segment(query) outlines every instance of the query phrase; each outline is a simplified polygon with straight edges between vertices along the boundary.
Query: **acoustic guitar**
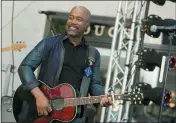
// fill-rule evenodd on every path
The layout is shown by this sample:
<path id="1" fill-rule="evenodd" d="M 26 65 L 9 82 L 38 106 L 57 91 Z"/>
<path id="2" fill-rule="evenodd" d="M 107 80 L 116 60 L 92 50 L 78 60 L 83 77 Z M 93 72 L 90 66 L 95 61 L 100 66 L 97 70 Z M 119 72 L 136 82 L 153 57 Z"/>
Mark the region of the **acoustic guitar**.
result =
<path id="1" fill-rule="evenodd" d="M 50 104 L 52 108 L 52 112 L 48 113 L 50 114 L 46 116 L 36 116 L 38 117 L 31 122 L 36 123 L 50 123 L 55 120 L 65 122 L 69 122 L 73 120 L 76 116 L 77 114 L 78 106 L 87 104 L 91 104 L 100 103 L 101 99 L 107 95 L 94 96 L 86 97 L 77 97 L 76 91 L 75 90 L 70 84 L 64 83 L 57 86 L 58 87 L 51 88 L 41 81 L 40 80 L 41 85 L 40 88 L 49 101 L 49 105 Z M 141 103 L 142 98 L 143 100 L 143 96 L 140 92 L 134 91 L 132 92 L 127 92 L 124 94 L 118 95 L 114 95 L 114 100 L 117 100 L 130 101 L 133 103 L 137 104 Z M 13 113 L 16 120 L 18 123 L 18 115 L 22 112 L 20 112 L 22 109 L 22 105 L 24 100 L 20 100 L 19 95 L 23 93 L 24 93 L 21 85 L 20 87 L 18 87 L 15 93 L 13 100 Z M 34 103 L 35 104 L 30 104 L 33 105 L 36 109 L 36 104 Z M 31 96 L 30 92 L 27 93 Z M 34 100 L 36 99 L 34 98 L 33 98 Z M 36 112 L 33 113 L 36 114 Z M 113 95 L 108 95 L 111 96 Z"/>

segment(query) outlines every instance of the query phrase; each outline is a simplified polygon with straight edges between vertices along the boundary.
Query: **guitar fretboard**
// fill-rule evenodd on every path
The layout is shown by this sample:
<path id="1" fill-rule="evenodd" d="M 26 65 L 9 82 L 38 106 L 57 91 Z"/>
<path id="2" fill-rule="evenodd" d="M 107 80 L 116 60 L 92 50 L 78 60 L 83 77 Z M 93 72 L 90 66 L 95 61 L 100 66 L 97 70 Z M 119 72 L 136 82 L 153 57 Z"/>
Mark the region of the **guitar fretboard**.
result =
<path id="1" fill-rule="evenodd" d="M 106 95 L 101 95 L 103 96 L 95 96 L 87 97 L 73 98 L 68 98 L 64 99 L 64 106 L 74 106 L 81 105 L 90 104 L 99 103 L 103 97 L 106 97 Z M 123 98 L 123 95 L 116 95 L 113 97 L 117 100 L 118 98 L 119 100 Z"/>

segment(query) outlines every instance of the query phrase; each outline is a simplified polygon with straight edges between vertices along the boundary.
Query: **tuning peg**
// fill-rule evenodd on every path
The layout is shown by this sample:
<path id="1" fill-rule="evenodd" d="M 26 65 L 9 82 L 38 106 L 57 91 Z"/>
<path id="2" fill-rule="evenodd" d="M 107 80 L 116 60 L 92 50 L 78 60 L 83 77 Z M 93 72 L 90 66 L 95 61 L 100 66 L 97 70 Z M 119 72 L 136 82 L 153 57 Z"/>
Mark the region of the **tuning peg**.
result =
<path id="1" fill-rule="evenodd" d="M 139 100 L 139 104 L 142 104 L 141 100 L 140 102 Z"/>
<path id="2" fill-rule="evenodd" d="M 142 99 L 144 99 L 144 95 L 142 93 L 141 95 Z"/>

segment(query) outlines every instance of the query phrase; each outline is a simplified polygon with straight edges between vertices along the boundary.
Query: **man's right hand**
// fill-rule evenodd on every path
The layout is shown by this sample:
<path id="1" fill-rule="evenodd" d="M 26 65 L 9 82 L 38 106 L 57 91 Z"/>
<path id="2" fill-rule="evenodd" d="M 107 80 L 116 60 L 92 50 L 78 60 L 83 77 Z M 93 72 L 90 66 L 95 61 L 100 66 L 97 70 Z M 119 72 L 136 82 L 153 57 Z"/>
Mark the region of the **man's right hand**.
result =
<path id="1" fill-rule="evenodd" d="M 49 114 L 47 113 L 52 111 L 51 105 L 50 107 L 49 102 L 48 100 L 40 89 L 38 87 L 31 90 L 32 95 L 33 94 L 36 99 L 36 101 L 37 111 L 39 115 L 47 115 Z"/>
<path id="2" fill-rule="evenodd" d="M 49 114 L 47 113 L 52 111 L 51 107 L 48 102 L 48 99 L 44 96 L 38 96 L 36 99 L 37 110 L 39 115 L 47 115 Z"/>

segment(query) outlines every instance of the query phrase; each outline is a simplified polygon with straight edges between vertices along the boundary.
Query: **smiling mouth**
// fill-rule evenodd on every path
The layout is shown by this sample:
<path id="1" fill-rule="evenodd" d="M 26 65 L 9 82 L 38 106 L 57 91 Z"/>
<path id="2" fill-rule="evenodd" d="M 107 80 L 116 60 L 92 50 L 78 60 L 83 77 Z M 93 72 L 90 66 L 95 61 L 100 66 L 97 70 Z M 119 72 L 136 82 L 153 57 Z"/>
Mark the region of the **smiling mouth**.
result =
<path id="1" fill-rule="evenodd" d="M 78 27 L 73 26 L 69 26 L 69 29 L 74 30 L 78 30 Z"/>
<path id="2" fill-rule="evenodd" d="M 76 28 L 72 27 L 69 28 L 72 30 L 78 30 Z"/>

